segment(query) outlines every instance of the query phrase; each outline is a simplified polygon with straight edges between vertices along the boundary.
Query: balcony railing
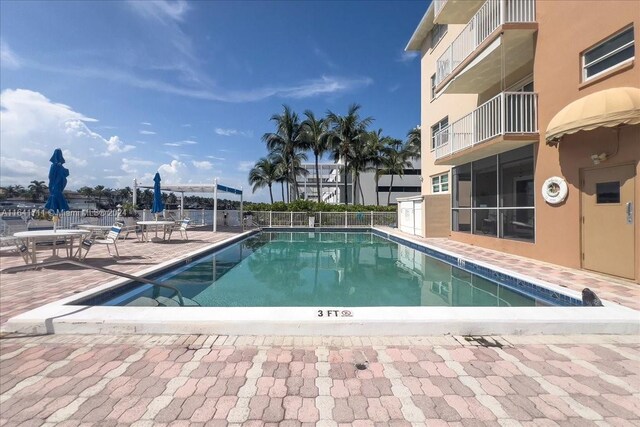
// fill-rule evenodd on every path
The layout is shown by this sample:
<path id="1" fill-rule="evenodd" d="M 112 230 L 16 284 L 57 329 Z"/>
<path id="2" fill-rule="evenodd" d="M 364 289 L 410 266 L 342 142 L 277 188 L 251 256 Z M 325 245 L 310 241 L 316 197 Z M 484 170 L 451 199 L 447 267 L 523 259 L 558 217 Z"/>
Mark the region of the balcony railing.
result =
<path id="1" fill-rule="evenodd" d="M 436 16 L 437 17 L 441 11 L 448 0 L 434 0 L 434 16 Z"/>
<path id="2" fill-rule="evenodd" d="M 537 119 L 537 94 L 524 92 L 503 92 L 483 104 L 470 113 L 434 135 L 436 150 L 436 160 L 440 159 L 498 136 L 506 134 L 532 134 L 538 132 Z"/>
<path id="3" fill-rule="evenodd" d="M 463 30 L 438 60 L 436 66 L 436 85 L 438 85 L 486 39 L 501 25 L 508 23 L 524 23 L 535 22 L 535 0 L 488 0 L 477 12 Z"/>

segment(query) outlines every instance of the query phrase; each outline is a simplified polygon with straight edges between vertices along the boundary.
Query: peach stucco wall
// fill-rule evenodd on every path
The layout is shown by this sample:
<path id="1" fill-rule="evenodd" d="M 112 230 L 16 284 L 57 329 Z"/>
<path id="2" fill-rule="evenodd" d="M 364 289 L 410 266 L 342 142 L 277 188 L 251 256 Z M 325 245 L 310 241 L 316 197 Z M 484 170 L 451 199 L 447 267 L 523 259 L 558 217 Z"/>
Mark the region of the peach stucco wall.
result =
<path id="1" fill-rule="evenodd" d="M 615 87 L 640 87 L 639 41 L 640 21 L 640 8 L 636 1 L 538 1 L 536 14 L 539 26 L 534 59 L 534 79 L 535 91 L 539 93 L 538 118 L 541 142 L 535 145 L 536 161 L 535 167 L 536 203 L 536 244 L 475 236 L 459 233 L 452 233 L 452 238 L 485 247 L 513 253 L 575 268 L 580 268 L 580 189 L 579 177 L 581 168 L 594 167 L 589 155 L 602 152 L 614 153 L 617 145 L 615 130 L 605 128 L 588 132 L 581 132 L 564 138 L 559 147 L 547 146 L 544 137 L 548 123 L 558 111 L 573 101 L 594 92 Z M 634 25 L 636 46 L 634 63 L 586 84 L 581 81 L 581 53 L 630 24 Z M 640 281 L 640 201 L 640 126 L 621 128 L 618 153 L 600 166 L 604 167 L 630 163 L 636 166 L 635 225 L 636 259 L 636 282 Z M 550 176 L 563 176 L 569 185 L 569 195 L 563 204 L 556 206 L 548 205 L 542 198 L 541 185 Z"/>

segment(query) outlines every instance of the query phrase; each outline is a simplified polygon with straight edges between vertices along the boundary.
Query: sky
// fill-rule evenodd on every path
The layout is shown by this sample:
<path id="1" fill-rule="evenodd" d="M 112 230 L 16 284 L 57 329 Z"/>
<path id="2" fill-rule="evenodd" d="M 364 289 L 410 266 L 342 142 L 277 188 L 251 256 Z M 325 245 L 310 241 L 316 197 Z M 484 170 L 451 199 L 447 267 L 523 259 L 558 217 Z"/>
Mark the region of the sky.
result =
<path id="1" fill-rule="evenodd" d="M 224 185 L 245 188 L 245 201 L 268 201 L 268 191 L 251 192 L 247 172 L 267 151 L 261 135 L 276 130 L 269 117 L 282 111 L 282 104 L 290 105 L 301 117 L 307 108 L 322 116 L 329 110 L 343 115 L 351 103 L 362 104 L 361 115 L 375 118 L 372 129 L 383 129 L 384 134 L 403 139 L 420 121 L 420 84 L 418 55 L 403 50 L 428 6 L 428 1 L 85 1 L 31 1 L 3 0 L 0 4 L 0 186 L 26 185 L 34 179 L 46 182 L 53 149 L 62 148 L 70 174 L 67 189 L 101 185 L 115 189 L 133 185 L 133 179 L 150 186 L 157 170 L 166 184 L 211 183 L 215 177 Z"/>

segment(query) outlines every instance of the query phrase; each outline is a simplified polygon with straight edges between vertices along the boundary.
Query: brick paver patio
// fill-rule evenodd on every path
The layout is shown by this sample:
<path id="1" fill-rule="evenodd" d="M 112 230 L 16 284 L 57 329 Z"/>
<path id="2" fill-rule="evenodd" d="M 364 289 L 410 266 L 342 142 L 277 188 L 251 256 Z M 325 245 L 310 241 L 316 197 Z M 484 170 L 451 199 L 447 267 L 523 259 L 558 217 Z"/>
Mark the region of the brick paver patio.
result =
<path id="1" fill-rule="evenodd" d="M 0 425 L 137 425 L 284 425 L 380 426 L 495 425 L 573 425 L 577 426 L 640 425 L 640 347 L 637 336 L 599 336 L 403 337 L 323 337 L 158 335 L 154 336 L 80 336 L 76 335 L 8 336 L 0 340 Z M 81 291 L 113 279 L 98 272 L 61 268 L 0 275 L 0 316 L 3 323 L 10 317 L 47 302 Z M 428 243 L 519 269 L 553 282 L 556 275 L 575 288 L 582 286 L 567 282 L 586 280 L 597 293 L 611 292 L 623 304 L 636 307 L 638 292 L 632 285 L 523 259 L 493 255 L 488 251 L 439 239 Z M 107 256 L 105 248 L 90 252 L 89 262 L 131 273 L 232 235 L 202 231 L 190 232 L 190 241 L 161 244 L 140 244 L 129 238 L 120 248 L 123 258 L 116 261 Z M 23 263 L 19 256 L 3 254 L 0 258 L 0 269 Z"/>

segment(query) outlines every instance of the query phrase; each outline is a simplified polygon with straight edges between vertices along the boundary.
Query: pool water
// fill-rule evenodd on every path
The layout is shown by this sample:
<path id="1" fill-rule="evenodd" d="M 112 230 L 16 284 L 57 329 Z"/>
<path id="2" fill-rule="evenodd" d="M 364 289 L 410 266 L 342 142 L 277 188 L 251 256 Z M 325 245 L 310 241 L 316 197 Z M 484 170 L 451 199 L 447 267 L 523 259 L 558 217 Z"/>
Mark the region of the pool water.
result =
<path id="1" fill-rule="evenodd" d="M 309 232 L 262 232 L 213 254 L 204 257 L 155 279 L 178 288 L 189 305 L 212 307 L 319 307 L 327 306 L 362 307 L 389 306 L 475 306 L 506 307 L 547 305 L 540 301 L 401 245 L 370 233 Z M 141 284 L 133 287 L 129 285 L 124 289 L 89 303 L 95 305 L 145 306 L 152 305 L 175 305 L 176 296 L 169 290 Z"/>

